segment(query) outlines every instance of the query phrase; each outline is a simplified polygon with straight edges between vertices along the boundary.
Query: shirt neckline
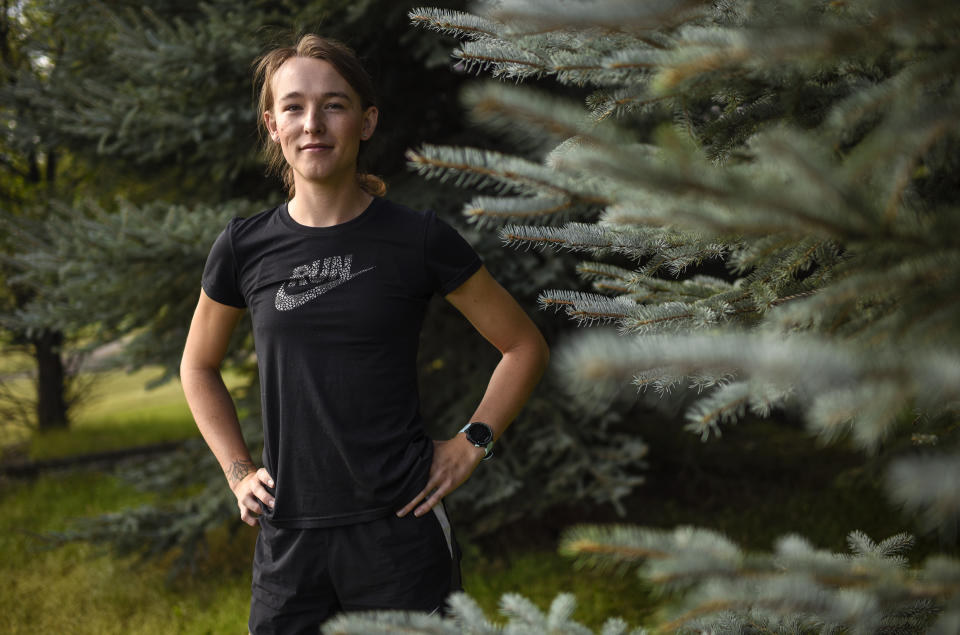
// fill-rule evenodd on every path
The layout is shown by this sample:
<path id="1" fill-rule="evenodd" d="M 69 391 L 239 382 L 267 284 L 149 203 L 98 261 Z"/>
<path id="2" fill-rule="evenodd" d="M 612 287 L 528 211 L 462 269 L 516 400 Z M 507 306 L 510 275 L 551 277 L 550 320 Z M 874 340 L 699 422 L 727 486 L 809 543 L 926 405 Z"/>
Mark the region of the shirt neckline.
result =
<path id="1" fill-rule="evenodd" d="M 279 209 L 279 216 L 280 220 L 287 228 L 299 233 L 309 235 L 328 235 L 338 233 L 352 228 L 360 224 L 370 217 L 375 207 L 377 207 L 381 199 L 380 197 L 374 196 L 369 204 L 360 214 L 349 220 L 335 225 L 324 227 L 317 227 L 300 224 L 291 217 L 288 208 L 289 201 L 284 202 Z"/>

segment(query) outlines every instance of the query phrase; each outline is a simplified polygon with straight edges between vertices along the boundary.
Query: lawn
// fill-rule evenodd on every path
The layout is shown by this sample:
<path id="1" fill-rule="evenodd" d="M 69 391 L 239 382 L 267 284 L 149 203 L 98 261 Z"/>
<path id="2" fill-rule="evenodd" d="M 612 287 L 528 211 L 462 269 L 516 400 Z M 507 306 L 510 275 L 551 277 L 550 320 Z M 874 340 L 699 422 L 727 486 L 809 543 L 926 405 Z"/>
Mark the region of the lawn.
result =
<path id="1" fill-rule="evenodd" d="M 119 558 L 101 548 L 81 543 L 58 544 L 51 536 L 69 528 L 71 521 L 151 502 L 153 495 L 140 492 L 108 472 L 81 469 L 46 473 L 33 480 L 0 480 L 0 576 L 4 581 L 5 610 L 0 615 L 0 633 L 245 633 L 250 580 L 249 568 L 256 531 L 243 525 L 230 532 L 226 526 L 208 535 L 209 548 L 193 569 L 170 579 L 169 564 L 173 558 L 143 562 L 135 558 Z M 485 558 L 478 547 L 464 544 L 464 584 L 488 614 L 495 617 L 500 596 L 508 591 L 523 594 L 545 609 L 560 590 L 574 593 L 578 600 L 577 619 L 598 628 L 609 614 L 618 614 L 636 625 L 650 612 L 649 592 L 633 593 L 640 586 L 637 580 L 577 571 L 569 561 L 555 554 L 555 545 L 544 542 L 517 550 L 499 550 Z M 27 457 L 37 460 L 186 438 L 197 434 L 176 381 L 149 391 L 143 385 L 158 372 L 150 369 L 137 373 L 107 372 L 95 386 L 98 396 L 78 412 L 71 430 L 27 438 Z"/>
<path id="2" fill-rule="evenodd" d="M 54 545 L 46 535 L 66 528 L 72 518 L 107 512 L 147 502 L 149 498 L 103 473 L 77 473 L 48 475 L 28 483 L 7 484 L 0 496 L 5 512 L 0 521 L 0 575 L 4 580 L 5 609 L 0 615 L 0 633 L 238 633 L 244 631 L 245 577 L 237 566 L 216 572 L 209 567 L 191 576 L 183 576 L 168 584 L 164 562 L 139 563 L 132 558 L 118 559 L 87 544 Z M 241 541 L 219 541 L 227 550 L 238 551 Z M 216 535 L 212 544 L 218 546 Z"/>
<path id="3" fill-rule="evenodd" d="M 65 529 L 73 518 L 111 511 L 148 502 L 150 497 L 135 491 L 108 474 L 89 472 L 46 476 L 28 483 L 6 484 L 0 496 L 5 513 L 0 519 L 0 576 L 4 581 L 5 610 L 0 613 L 0 633 L 141 633 L 244 633 L 250 582 L 249 567 L 256 531 L 243 525 L 232 537 L 225 527 L 209 534 L 209 552 L 193 569 L 168 580 L 168 560 L 141 562 L 134 558 L 117 558 L 86 544 L 55 545 L 44 535 Z M 634 580 L 579 572 L 545 545 L 543 549 L 501 554 L 496 558 L 482 561 L 468 545 L 464 566 L 466 588 L 491 616 L 495 616 L 498 599 L 505 592 L 520 592 L 545 609 L 560 590 L 575 592 L 579 605 L 577 618 L 596 627 L 613 611 L 636 623 L 650 610 L 623 600 L 632 595 Z"/>
<path id="4" fill-rule="evenodd" d="M 90 389 L 90 394 L 72 415 L 73 420 L 69 429 L 49 431 L 41 435 L 32 435 L 22 427 L 0 425 L 0 442 L 7 445 L 19 443 L 24 445 L 25 458 L 40 460 L 98 452 L 184 439 L 198 434 L 178 381 L 170 381 L 149 390 L 146 385 L 160 376 L 160 371 L 154 367 L 132 373 L 116 370 L 96 374 Z M 14 391 L 30 390 L 31 380 L 19 377 L 8 383 Z M 231 387 L 240 384 L 239 376 L 225 372 L 225 382 Z"/>
<path id="5" fill-rule="evenodd" d="M 110 473 L 80 469 L 46 473 L 33 480 L 0 480 L 0 575 L 4 581 L 5 610 L 0 615 L 0 633 L 245 633 L 254 530 L 239 524 L 209 533 L 207 552 L 191 570 L 169 578 L 171 555 L 165 560 L 142 561 L 117 557 L 87 544 L 57 544 L 50 534 L 67 529 L 72 520 L 152 502 L 151 495 L 139 492 Z M 861 528 L 877 540 L 911 528 L 911 520 L 885 502 L 876 464 L 840 446 L 822 447 L 798 428 L 759 421 L 745 421 L 727 431 L 721 441 L 703 444 L 690 435 L 672 432 L 653 422 L 637 431 L 655 448 L 645 485 L 630 498 L 628 522 L 663 527 L 690 524 L 716 528 L 750 549 L 769 549 L 776 537 L 792 531 L 806 535 L 818 546 L 844 552 L 846 533 Z M 620 520 L 606 511 L 578 509 L 561 510 L 533 526 L 509 527 L 481 545 L 464 544 L 464 585 L 490 617 L 496 618 L 499 599 L 505 593 L 521 593 L 545 610 L 558 592 L 573 592 L 579 605 L 574 618 L 596 629 L 611 615 L 621 616 L 633 625 L 653 625 L 655 611 L 662 598 L 633 574 L 611 575 L 576 569 L 570 561 L 556 554 L 555 530 L 577 522 Z M 25 457 L 43 459 L 187 438 L 197 434 L 176 381 L 149 391 L 143 385 L 158 372 L 150 369 L 133 374 L 106 372 L 97 385 L 97 397 L 79 411 L 71 430 L 27 439 Z M 922 538 L 910 555 L 913 562 L 943 548 L 934 535 Z"/>

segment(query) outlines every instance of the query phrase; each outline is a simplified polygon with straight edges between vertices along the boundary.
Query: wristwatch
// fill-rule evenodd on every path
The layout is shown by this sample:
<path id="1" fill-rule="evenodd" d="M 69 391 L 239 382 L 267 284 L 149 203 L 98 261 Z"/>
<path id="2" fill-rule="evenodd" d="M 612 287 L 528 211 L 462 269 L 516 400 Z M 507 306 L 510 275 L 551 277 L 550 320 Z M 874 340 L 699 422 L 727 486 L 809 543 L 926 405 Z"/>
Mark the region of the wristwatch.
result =
<path id="1" fill-rule="evenodd" d="M 468 441 L 478 448 L 484 448 L 485 454 L 482 460 L 486 460 L 492 457 L 493 453 L 492 449 L 493 445 L 493 432 L 488 424 L 481 422 L 470 422 L 459 431 L 465 433 Z"/>

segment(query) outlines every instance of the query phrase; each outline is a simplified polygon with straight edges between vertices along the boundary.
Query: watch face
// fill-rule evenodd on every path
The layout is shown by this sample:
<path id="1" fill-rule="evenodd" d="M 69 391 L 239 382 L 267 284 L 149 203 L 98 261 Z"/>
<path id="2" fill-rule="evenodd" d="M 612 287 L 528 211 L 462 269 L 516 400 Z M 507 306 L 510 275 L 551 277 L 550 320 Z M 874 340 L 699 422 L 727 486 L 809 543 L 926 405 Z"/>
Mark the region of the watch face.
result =
<path id="1" fill-rule="evenodd" d="M 473 423 L 467 428 L 466 435 L 468 440 L 475 445 L 480 446 L 485 446 L 491 442 L 493 438 L 492 430 L 486 424 L 478 423 Z"/>

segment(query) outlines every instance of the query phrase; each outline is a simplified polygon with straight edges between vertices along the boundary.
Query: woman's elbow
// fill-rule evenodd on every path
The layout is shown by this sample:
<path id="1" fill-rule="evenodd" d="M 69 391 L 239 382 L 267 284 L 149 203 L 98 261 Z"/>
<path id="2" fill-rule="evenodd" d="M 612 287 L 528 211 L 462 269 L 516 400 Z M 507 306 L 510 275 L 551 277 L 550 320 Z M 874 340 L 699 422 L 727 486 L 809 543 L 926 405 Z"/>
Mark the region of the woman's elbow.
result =
<path id="1" fill-rule="evenodd" d="M 538 328 L 531 339 L 530 349 L 533 361 L 539 375 L 546 371 L 550 357 L 550 351 L 546 341 Z"/>
<path id="2" fill-rule="evenodd" d="M 220 365 L 212 360 L 203 358 L 186 350 L 180 359 L 179 371 L 181 379 L 198 374 L 220 373 Z"/>
<path id="3" fill-rule="evenodd" d="M 544 368 L 548 365 L 551 353 L 546 341 L 541 334 L 539 338 L 539 346 L 542 364 Z"/>

